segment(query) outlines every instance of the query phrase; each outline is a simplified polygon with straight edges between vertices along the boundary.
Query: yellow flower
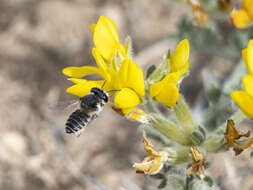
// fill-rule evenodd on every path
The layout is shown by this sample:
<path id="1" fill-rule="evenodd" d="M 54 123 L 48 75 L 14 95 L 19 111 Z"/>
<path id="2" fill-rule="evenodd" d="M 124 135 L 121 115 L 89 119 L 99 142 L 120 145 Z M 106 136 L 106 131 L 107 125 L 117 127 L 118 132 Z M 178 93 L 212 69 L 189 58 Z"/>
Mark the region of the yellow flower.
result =
<path id="1" fill-rule="evenodd" d="M 204 171 L 206 167 L 205 159 L 204 157 L 197 148 L 198 147 L 193 146 L 191 147 L 190 148 L 190 152 L 192 156 L 193 164 L 193 166 L 187 169 L 187 175 L 190 175 L 192 173 L 198 173 L 201 179 L 205 178 Z"/>
<path id="2" fill-rule="evenodd" d="M 244 28 L 250 25 L 253 21 L 253 1 L 251 0 L 242 0 L 241 7 L 239 10 L 233 10 L 230 15 L 230 19 L 231 23 L 233 23 L 236 27 L 240 28 Z"/>
<path id="3" fill-rule="evenodd" d="M 84 96 L 90 92 L 91 88 L 96 87 L 101 87 L 105 83 L 103 88 L 105 91 L 116 90 L 114 101 L 114 105 L 115 109 L 119 109 L 124 115 L 130 113 L 137 105 L 141 103 L 141 99 L 145 94 L 143 73 L 140 67 L 133 61 L 126 57 L 126 53 L 124 47 L 120 44 L 118 35 L 116 27 L 112 20 L 106 17 L 102 16 L 98 20 L 97 24 L 93 24 L 91 27 L 94 37 L 93 36 L 95 48 L 93 48 L 92 53 L 97 63 L 98 67 L 87 66 L 79 67 L 68 67 L 62 70 L 64 74 L 72 78 L 68 79 L 76 84 L 66 89 L 67 92 L 81 97 Z M 81 78 L 91 74 L 96 74 L 103 78 L 103 80 L 93 81 L 89 81 Z M 119 55 L 119 53 L 122 58 L 124 58 L 119 61 L 113 59 Z M 112 60 L 114 60 L 114 64 L 112 64 Z"/>
<path id="4" fill-rule="evenodd" d="M 247 68 L 248 74 L 253 75 L 253 40 L 250 40 L 248 44 L 248 47 L 242 50 L 243 60 L 244 58 L 245 63 Z"/>
<path id="5" fill-rule="evenodd" d="M 126 52 L 124 46 L 120 43 L 118 34 L 117 29 L 113 21 L 109 18 L 102 16 L 98 20 L 97 24 L 93 24 L 91 25 L 91 29 L 93 33 L 93 39 L 95 47 L 97 50 L 108 63 L 110 63 L 115 56 L 118 51 L 120 53 L 122 57 L 126 57 Z"/>
<path id="6" fill-rule="evenodd" d="M 168 156 L 167 152 L 161 151 L 160 152 L 156 151 L 154 147 L 148 140 L 144 131 L 143 132 L 143 141 L 144 147 L 149 156 L 145 158 L 144 159 L 141 163 L 134 163 L 133 167 L 135 167 L 137 173 L 141 173 L 153 175 L 158 173 L 162 168 L 165 162 L 166 164 L 168 157 Z"/>
<path id="7" fill-rule="evenodd" d="M 245 91 L 234 91 L 231 95 L 231 97 L 240 108 L 243 112 L 246 115 L 250 118 L 253 119 L 253 75 L 248 75 L 244 77 L 242 81 L 245 89 Z"/>
<path id="8" fill-rule="evenodd" d="M 235 153 L 235 155 L 239 155 L 242 151 L 250 147 L 253 143 L 253 138 L 242 140 L 238 140 L 242 137 L 249 137 L 250 135 L 250 131 L 244 134 L 239 134 L 239 133 L 236 129 L 234 125 L 235 125 L 233 121 L 234 120 L 228 120 L 227 123 L 227 127 L 226 131 L 224 135 L 225 135 L 225 140 L 226 140 L 225 144 L 229 147 L 233 147 L 233 149 Z"/>
<path id="9" fill-rule="evenodd" d="M 154 83 L 150 85 L 150 96 L 154 99 L 164 104 L 169 107 L 173 107 L 176 103 L 179 98 L 179 90 L 177 86 L 176 85 L 177 81 L 178 83 L 188 71 L 189 67 L 189 42 L 186 38 L 179 43 L 170 59 L 170 63 L 168 73 L 162 80 Z"/>
<path id="10" fill-rule="evenodd" d="M 179 73 L 170 73 L 172 74 L 168 74 L 165 78 L 160 81 L 155 83 L 150 86 L 150 93 L 151 97 L 160 102 L 164 104 L 169 107 L 171 107 L 175 106 L 176 103 L 179 98 L 179 91 L 178 87 L 173 83 L 175 83 L 180 80 Z"/>
<path id="11" fill-rule="evenodd" d="M 178 44 L 170 59 L 170 62 L 169 73 L 178 72 L 181 74 L 179 75 L 185 75 L 187 72 L 189 68 L 189 41 L 186 39 L 184 39 Z"/>
<path id="12" fill-rule="evenodd" d="M 140 67 L 130 59 L 126 59 L 122 64 L 118 72 L 111 67 L 107 66 L 104 62 L 100 55 L 93 48 L 93 56 L 95 57 L 96 61 L 100 68 L 86 66 L 82 67 L 68 67 L 63 70 L 63 74 L 74 78 L 70 78 L 71 82 L 77 83 L 73 86 L 69 87 L 66 91 L 71 94 L 82 97 L 86 95 L 93 87 L 101 87 L 105 80 L 93 81 L 88 81 L 84 79 L 80 79 L 78 78 L 83 77 L 89 74 L 97 74 L 106 80 L 105 87 L 104 85 L 104 90 L 108 91 L 113 90 L 120 90 L 116 92 L 114 101 L 116 106 L 120 108 L 124 114 L 130 113 L 134 107 L 141 103 L 141 99 L 139 99 L 145 95 L 143 73 Z M 101 65 L 103 65 L 103 69 L 101 69 Z"/>
<path id="13" fill-rule="evenodd" d="M 246 115 L 250 118 L 253 119 L 253 40 L 250 40 L 250 41 L 247 48 L 242 51 L 242 54 L 248 71 L 249 75 L 244 76 L 242 80 L 245 91 L 234 91 L 231 95 L 231 97 L 240 108 L 243 112 Z"/>

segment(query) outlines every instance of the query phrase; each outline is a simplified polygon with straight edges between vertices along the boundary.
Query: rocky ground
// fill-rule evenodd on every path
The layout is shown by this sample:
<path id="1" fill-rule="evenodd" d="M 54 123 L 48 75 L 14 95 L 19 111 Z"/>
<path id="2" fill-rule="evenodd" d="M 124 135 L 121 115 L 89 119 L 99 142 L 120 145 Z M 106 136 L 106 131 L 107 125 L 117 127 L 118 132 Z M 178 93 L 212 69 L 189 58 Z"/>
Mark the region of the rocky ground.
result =
<path id="1" fill-rule="evenodd" d="M 0 134 L 0 190 L 35 190 L 50 189 L 55 190 L 62 189 L 66 190 L 97 189 L 93 183 L 97 182 L 110 188 L 123 190 L 154 189 L 149 178 L 136 174 L 132 166 L 133 162 L 141 160 L 145 154 L 141 141 L 141 135 L 137 133 L 137 123 L 130 122 L 117 115 L 110 108 L 105 108 L 100 117 L 90 125 L 88 130 L 78 138 L 64 135 L 64 123 L 71 110 L 61 113 L 49 108 L 57 102 L 66 101 L 74 98 L 73 96 L 66 94 L 65 90 L 70 84 L 60 72 L 65 66 L 95 65 L 91 55 L 92 37 L 89 26 L 97 21 L 100 15 L 108 16 L 116 22 L 122 40 L 128 35 L 132 36 L 135 58 L 136 62 L 144 68 L 151 63 L 158 63 L 168 47 L 175 47 L 176 40 L 167 40 L 167 35 L 175 30 L 175 25 L 182 14 L 191 15 L 190 8 L 170 0 L 131 0 L 125 1 L 113 0 L 0 0 L 0 7 L 0 106 Z M 240 188 L 243 181 L 245 190 L 253 188 L 252 180 L 245 169 L 249 163 L 248 158 L 249 152 L 239 158 L 240 162 L 236 162 L 231 152 L 215 157 L 214 166 L 210 171 L 216 176 L 231 182 L 219 181 L 220 186 L 230 190 Z M 195 94 L 199 92 L 200 85 L 195 85 L 197 80 L 201 85 L 201 77 L 196 75 L 191 77 L 183 84 L 191 90 L 192 95 L 186 95 L 193 98 L 189 101 L 193 102 Z M 196 52 L 191 54 L 193 60 L 191 64 L 192 70 L 197 71 L 199 64 L 193 57 Z M 237 178 L 237 172 L 238 167 L 242 174 L 243 178 Z"/>

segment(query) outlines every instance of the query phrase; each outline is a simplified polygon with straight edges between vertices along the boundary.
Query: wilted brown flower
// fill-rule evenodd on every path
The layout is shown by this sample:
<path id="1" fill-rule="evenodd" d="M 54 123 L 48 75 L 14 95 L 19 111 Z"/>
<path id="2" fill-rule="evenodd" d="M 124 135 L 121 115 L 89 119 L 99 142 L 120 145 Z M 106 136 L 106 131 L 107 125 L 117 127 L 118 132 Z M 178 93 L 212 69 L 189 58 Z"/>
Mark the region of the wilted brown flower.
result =
<path id="1" fill-rule="evenodd" d="M 192 156 L 193 164 L 193 166 L 187 169 L 187 175 L 190 175 L 192 173 L 198 173 L 201 179 L 205 178 L 204 171 L 206 167 L 205 159 L 204 157 L 197 148 L 198 147 L 192 146 L 190 148 L 190 152 Z"/>
<path id="2" fill-rule="evenodd" d="M 201 6 L 199 2 L 196 0 L 188 0 L 189 3 L 192 7 L 193 12 L 194 16 L 194 24 L 198 26 L 202 26 L 207 22 L 209 18 L 207 14 Z"/>
<path id="3" fill-rule="evenodd" d="M 231 4 L 231 0 L 218 0 L 219 5 L 221 8 L 222 9 L 226 11 L 229 11 L 231 9 L 230 2 Z"/>
<path id="4" fill-rule="evenodd" d="M 225 133 L 225 144 L 229 147 L 233 147 L 233 149 L 235 153 L 235 155 L 238 155 L 244 150 L 251 146 L 252 143 L 253 145 L 253 137 L 244 140 L 240 140 L 241 137 L 249 137 L 250 135 L 250 131 L 246 132 L 248 133 L 241 134 L 236 130 L 235 125 L 233 121 L 234 120 L 228 120 L 227 123 L 227 129 Z"/>
<path id="5" fill-rule="evenodd" d="M 137 173 L 143 173 L 153 175 L 158 173 L 162 168 L 165 162 L 167 161 L 168 157 L 167 152 L 161 151 L 160 152 L 156 150 L 155 149 L 153 145 L 149 142 L 146 136 L 146 134 L 143 130 L 143 141 L 144 147 L 149 156 L 145 158 L 144 159 L 141 163 L 134 163 L 133 167 L 135 167 Z"/>

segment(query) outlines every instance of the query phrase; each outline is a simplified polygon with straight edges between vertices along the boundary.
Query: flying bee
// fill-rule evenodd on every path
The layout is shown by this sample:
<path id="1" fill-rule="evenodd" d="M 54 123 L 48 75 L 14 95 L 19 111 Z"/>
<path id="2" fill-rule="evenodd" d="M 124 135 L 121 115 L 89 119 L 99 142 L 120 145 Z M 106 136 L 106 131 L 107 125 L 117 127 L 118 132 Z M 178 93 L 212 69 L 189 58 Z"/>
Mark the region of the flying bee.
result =
<path id="1" fill-rule="evenodd" d="M 65 130 L 66 134 L 70 134 L 74 133 L 80 135 L 83 130 L 87 127 L 90 122 L 97 118 L 99 114 L 103 109 L 104 105 L 108 102 L 109 95 L 108 92 L 103 91 L 102 88 L 92 88 L 89 94 L 86 95 L 80 98 L 80 108 L 75 111 L 71 114 L 67 120 Z"/>

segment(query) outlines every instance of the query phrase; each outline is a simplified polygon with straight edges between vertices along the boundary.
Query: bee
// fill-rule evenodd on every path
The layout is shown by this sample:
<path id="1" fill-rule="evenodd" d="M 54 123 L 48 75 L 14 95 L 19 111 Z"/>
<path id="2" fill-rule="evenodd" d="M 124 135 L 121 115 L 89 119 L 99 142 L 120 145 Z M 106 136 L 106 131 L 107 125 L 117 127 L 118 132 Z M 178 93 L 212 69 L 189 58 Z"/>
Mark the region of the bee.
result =
<path id="1" fill-rule="evenodd" d="M 88 124 L 98 117 L 98 116 L 103 109 L 105 104 L 108 102 L 109 94 L 109 93 L 101 89 L 103 88 L 97 88 L 97 87 L 91 89 L 90 93 L 80 98 L 80 107 L 71 114 L 67 120 L 65 128 L 65 132 L 68 134 L 74 134 L 72 133 L 79 135 L 87 128 Z"/>

